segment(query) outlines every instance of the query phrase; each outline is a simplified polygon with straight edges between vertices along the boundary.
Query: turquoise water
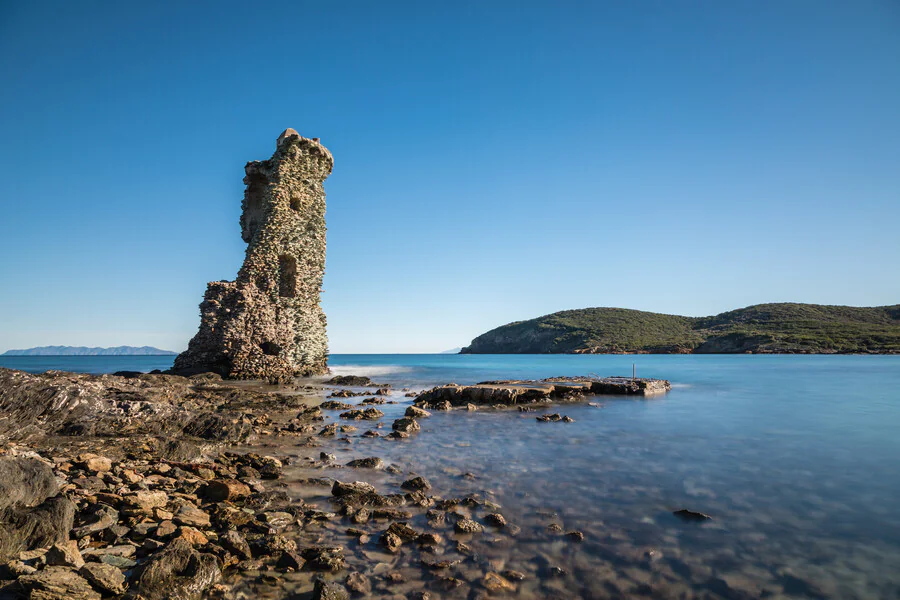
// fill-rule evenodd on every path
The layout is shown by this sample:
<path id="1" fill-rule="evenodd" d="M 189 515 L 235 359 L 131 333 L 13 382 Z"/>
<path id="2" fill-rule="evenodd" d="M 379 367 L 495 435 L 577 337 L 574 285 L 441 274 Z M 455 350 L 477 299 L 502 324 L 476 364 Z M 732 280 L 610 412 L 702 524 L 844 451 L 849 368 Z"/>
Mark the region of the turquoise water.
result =
<path id="1" fill-rule="evenodd" d="M 602 406 L 573 405 L 554 408 L 576 419 L 572 424 L 538 424 L 531 415 L 505 411 L 453 412 L 424 419 L 422 434 L 401 442 L 359 440 L 347 449 L 350 456 L 378 455 L 428 476 L 437 491 L 456 492 L 462 485 L 495 498 L 523 529 L 518 558 L 503 555 L 513 568 L 528 569 L 527 551 L 566 566 L 572 579 L 553 582 L 564 592 L 587 597 L 635 593 L 642 588 L 662 597 L 681 594 L 736 598 L 768 596 L 852 598 L 900 598 L 900 356 L 861 356 L 641 355 L 637 356 L 489 355 L 333 355 L 333 372 L 363 374 L 398 387 L 421 388 L 444 382 L 470 383 L 488 379 L 630 374 L 635 363 L 638 376 L 667 378 L 674 389 L 664 397 L 642 401 L 597 397 Z M 2 357 L 0 365 L 31 370 L 53 368 L 94 372 L 168 367 L 172 357 Z M 566 529 L 580 529 L 588 535 L 576 552 L 542 534 L 548 513 L 555 513 Z M 708 513 L 715 519 L 703 525 L 680 523 L 669 513 L 683 507 Z M 386 405 L 388 418 L 403 410 L 403 405 Z M 459 479 L 463 472 L 473 472 L 475 479 Z M 535 596 L 551 593 L 542 587 Z"/>

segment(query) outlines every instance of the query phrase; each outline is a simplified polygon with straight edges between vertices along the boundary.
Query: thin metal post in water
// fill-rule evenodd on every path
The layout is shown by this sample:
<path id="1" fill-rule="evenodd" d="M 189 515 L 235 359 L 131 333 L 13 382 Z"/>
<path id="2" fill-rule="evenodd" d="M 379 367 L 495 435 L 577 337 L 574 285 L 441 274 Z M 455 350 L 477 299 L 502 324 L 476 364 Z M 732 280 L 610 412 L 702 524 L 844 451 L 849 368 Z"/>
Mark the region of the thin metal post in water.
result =
<path id="1" fill-rule="evenodd" d="M 632 380 L 634 381 L 636 378 L 636 366 L 634 362 L 633 365 L 633 373 Z"/>

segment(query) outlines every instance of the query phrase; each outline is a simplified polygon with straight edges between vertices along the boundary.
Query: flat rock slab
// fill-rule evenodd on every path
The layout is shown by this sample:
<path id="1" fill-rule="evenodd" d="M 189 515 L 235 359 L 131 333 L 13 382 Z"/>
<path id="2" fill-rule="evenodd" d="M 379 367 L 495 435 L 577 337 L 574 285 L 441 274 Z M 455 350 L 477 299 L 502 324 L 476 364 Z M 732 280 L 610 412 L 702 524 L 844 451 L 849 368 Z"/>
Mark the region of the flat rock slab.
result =
<path id="1" fill-rule="evenodd" d="M 591 378 L 560 377 L 541 380 L 511 380 L 483 382 L 475 385 L 463 386 L 452 384 L 436 387 L 419 395 L 414 402 L 417 407 L 438 408 L 449 403 L 453 406 L 496 404 L 508 405 L 547 402 L 580 400 L 586 395 L 611 395 L 648 396 L 665 393 L 671 389 L 671 383 L 666 380 L 621 377 Z"/>

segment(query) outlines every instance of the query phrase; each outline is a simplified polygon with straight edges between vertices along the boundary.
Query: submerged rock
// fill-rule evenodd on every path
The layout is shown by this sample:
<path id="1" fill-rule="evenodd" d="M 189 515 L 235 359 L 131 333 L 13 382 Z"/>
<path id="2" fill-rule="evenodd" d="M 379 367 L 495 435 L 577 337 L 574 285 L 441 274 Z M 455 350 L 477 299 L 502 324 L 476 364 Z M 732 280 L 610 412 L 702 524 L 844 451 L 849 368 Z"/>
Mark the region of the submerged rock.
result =
<path id="1" fill-rule="evenodd" d="M 712 517 L 706 514 L 686 509 L 682 509 L 673 512 L 673 515 L 686 522 L 701 522 L 713 519 Z"/>

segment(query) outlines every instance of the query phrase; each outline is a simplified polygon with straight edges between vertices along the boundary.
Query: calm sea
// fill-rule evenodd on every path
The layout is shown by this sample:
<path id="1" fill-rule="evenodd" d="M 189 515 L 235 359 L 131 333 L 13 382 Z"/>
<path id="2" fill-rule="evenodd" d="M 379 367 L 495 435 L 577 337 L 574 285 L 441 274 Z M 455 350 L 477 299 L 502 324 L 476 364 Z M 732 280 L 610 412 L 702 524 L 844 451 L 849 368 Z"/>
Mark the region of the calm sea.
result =
<path id="1" fill-rule="evenodd" d="M 532 415 L 504 411 L 454 412 L 423 420 L 423 434 L 401 444 L 382 443 L 377 454 L 428 476 L 437 490 L 459 486 L 459 473 L 474 473 L 473 491 L 488 491 L 523 525 L 523 548 L 532 540 L 549 559 L 566 564 L 585 579 L 615 576 L 625 591 L 644 581 L 652 590 L 655 577 L 720 597 L 787 596 L 791 597 L 900 598 L 900 356 L 859 356 L 645 355 L 633 356 L 497 355 L 333 355 L 330 362 L 335 373 L 363 374 L 398 387 L 420 388 L 447 382 L 468 383 L 499 378 L 538 378 L 562 375 L 630 375 L 634 363 L 638 376 L 670 379 L 674 389 L 664 397 L 647 401 L 601 398 L 602 407 L 575 405 L 554 408 L 576 419 L 572 424 L 538 424 Z M 0 366 L 36 371 L 52 368 L 88 372 L 165 369 L 173 357 L 0 357 Z M 553 512 L 567 529 L 580 529 L 588 535 L 577 554 L 567 555 L 569 546 L 542 546 L 540 531 Z M 703 525 L 680 523 L 670 513 L 684 507 L 710 514 L 715 520 Z M 596 591 L 583 587 L 571 591 L 586 597 L 615 592 L 607 587 Z M 354 446 L 349 451 L 364 455 L 372 449 Z"/>

